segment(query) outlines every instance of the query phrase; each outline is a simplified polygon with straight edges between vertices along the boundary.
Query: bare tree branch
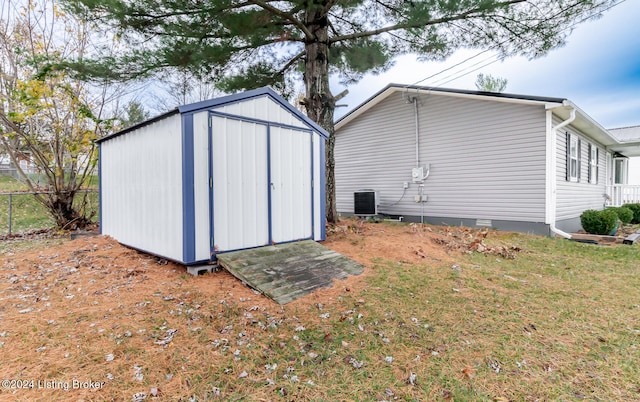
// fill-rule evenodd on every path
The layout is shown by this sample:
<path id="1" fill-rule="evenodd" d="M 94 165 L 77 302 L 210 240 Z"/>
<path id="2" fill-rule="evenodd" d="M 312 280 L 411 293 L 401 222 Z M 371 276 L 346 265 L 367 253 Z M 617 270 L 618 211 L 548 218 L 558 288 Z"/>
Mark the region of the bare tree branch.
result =
<path id="1" fill-rule="evenodd" d="M 249 0 L 249 2 L 256 5 L 273 14 L 291 22 L 293 24 L 299 29 L 303 32 L 307 40 L 312 40 L 315 38 L 315 34 L 311 32 L 305 24 L 301 21 L 295 18 L 293 14 L 282 11 L 264 1 L 260 0 Z"/>
<path id="2" fill-rule="evenodd" d="M 486 10 L 486 9 L 478 7 L 453 16 L 443 17 L 426 21 L 405 22 L 377 29 L 352 33 L 352 34 L 338 36 L 330 39 L 330 43 L 342 42 L 360 38 L 375 36 L 384 33 L 400 30 L 430 26 L 461 20 L 465 20 L 474 17 L 474 14 L 482 15 Z M 525 2 L 529 0 L 511 0 L 495 4 L 495 8 L 502 7 L 518 3 Z"/>

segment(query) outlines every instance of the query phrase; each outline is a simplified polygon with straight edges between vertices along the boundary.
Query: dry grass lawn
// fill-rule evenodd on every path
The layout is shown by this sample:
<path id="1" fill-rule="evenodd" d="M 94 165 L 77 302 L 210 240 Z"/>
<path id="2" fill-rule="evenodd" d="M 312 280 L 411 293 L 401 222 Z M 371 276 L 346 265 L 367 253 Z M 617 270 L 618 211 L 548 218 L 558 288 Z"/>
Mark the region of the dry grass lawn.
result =
<path id="1" fill-rule="evenodd" d="M 595 246 L 526 235 L 430 226 L 364 223 L 346 220 L 331 230 L 326 245 L 366 265 L 365 273 L 281 307 L 249 289 L 224 271 L 192 278 L 184 267 L 122 247 L 111 239 L 97 236 L 78 239 L 4 242 L 0 247 L 0 377 L 3 381 L 0 400 L 173 401 L 237 400 L 258 401 L 371 401 L 384 400 L 429 401 L 544 401 L 567 400 L 619 401 L 640 400 L 640 246 Z"/>

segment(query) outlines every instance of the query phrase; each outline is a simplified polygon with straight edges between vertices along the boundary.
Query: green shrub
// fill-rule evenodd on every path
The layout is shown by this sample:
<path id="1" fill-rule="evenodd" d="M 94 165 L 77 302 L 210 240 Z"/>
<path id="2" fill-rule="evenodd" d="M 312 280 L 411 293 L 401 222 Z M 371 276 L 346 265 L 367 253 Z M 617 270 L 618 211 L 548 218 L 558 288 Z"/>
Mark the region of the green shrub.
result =
<path id="1" fill-rule="evenodd" d="M 618 220 L 618 216 L 615 211 L 608 209 L 603 211 L 593 210 L 587 210 L 582 213 L 580 219 L 583 228 L 587 233 L 601 235 L 609 235 L 616 227 Z"/>
<path id="2" fill-rule="evenodd" d="M 640 204 L 635 203 L 637 204 L 625 204 L 624 207 L 629 209 L 633 211 L 633 218 L 630 222 L 636 224 L 640 223 Z"/>
<path id="3" fill-rule="evenodd" d="M 622 223 L 627 224 L 631 223 L 634 217 L 634 211 L 629 208 L 625 206 L 621 207 L 619 207 L 609 208 L 609 209 L 614 211 L 615 212 Z"/>

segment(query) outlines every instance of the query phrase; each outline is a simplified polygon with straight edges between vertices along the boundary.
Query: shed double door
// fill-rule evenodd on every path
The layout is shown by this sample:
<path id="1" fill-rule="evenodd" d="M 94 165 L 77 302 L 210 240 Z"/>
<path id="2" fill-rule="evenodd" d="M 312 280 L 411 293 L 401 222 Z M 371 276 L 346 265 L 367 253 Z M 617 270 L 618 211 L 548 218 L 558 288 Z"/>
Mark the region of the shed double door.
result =
<path id="1" fill-rule="evenodd" d="M 211 115 L 210 163 L 212 204 L 212 253 L 256 247 L 272 244 L 311 238 L 313 233 L 312 222 L 312 160 L 311 133 L 303 130 L 226 116 Z"/>

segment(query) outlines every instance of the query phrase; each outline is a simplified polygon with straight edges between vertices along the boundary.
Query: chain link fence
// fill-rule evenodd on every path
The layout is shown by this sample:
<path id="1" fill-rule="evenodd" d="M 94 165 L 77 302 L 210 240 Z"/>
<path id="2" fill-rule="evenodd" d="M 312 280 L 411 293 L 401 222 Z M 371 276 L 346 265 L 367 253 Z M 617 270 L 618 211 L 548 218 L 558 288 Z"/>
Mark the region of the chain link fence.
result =
<path id="1" fill-rule="evenodd" d="M 35 199 L 34 194 L 46 194 L 46 192 L 5 192 L 0 194 L 0 235 L 9 235 L 24 232 L 35 229 L 48 228 L 52 227 L 55 223 L 44 206 Z M 81 197 L 87 196 L 87 203 L 88 215 L 93 214 L 94 221 L 97 221 L 99 217 L 99 197 L 97 189 L 87 189 L 85 190 L 80 190 L 76 195 L 77 202 L 81 202 Z"/>

